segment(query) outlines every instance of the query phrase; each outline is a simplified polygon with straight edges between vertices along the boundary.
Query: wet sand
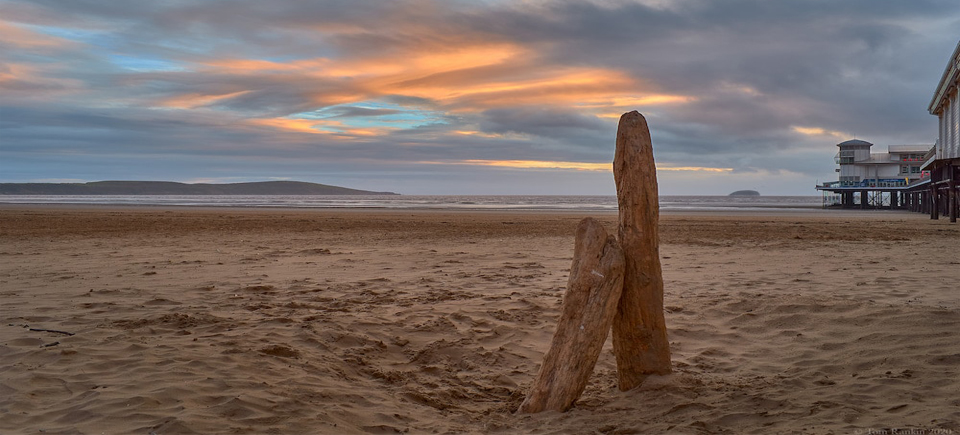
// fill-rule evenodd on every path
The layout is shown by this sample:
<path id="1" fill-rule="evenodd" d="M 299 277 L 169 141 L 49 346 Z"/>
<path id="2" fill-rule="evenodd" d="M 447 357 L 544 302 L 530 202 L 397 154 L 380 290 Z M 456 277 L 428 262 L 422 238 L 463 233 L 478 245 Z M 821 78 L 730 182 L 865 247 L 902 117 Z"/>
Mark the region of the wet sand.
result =
<path id="1" fill-rule="evenodd" d="M 960 226 L 906 212 L 696 213 L 664 215 L 661 222 L 666 314 L 675 373 L 649 379 L 638 389 L 622 393 L 615 386 L 615 362 L 608 342 L 582 399 L 568 413 L 514 414 L 549 345 L 566 283 L 578 213 L 218 209 L 25 206 L 0 205 L 0 433 L 396 433 L 860 433 L 906 429 L 960 434 Z M 613 231 L 616 215 L 594 214 Z"/>

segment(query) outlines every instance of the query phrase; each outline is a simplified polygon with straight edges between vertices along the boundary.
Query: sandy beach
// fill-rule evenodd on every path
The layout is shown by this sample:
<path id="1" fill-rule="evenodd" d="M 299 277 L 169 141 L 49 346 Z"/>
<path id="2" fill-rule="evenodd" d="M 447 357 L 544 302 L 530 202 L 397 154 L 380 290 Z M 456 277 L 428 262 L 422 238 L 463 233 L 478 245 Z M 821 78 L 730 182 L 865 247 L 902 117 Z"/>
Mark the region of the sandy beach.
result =
<path id="1" fill-rule="evenodd" d="M 0 433 L 168 434 L 511 433 L 661 433 L 960 434 L 960 225 L 907 212 L 701 213 L 663 215 L 661 229 L 666 315 L 675 373 L 648 379 L 640 388 L 622 393 L 616 388 L 615 363 L 609 339 L 585 393 L 569 413 L 514 414 L 550 343 L 571 264 L 574 228 L 584 214 L 558 213 L 28 206 L 0 205 Z M 615 232 L 616 214 L 593 215 Z"/>

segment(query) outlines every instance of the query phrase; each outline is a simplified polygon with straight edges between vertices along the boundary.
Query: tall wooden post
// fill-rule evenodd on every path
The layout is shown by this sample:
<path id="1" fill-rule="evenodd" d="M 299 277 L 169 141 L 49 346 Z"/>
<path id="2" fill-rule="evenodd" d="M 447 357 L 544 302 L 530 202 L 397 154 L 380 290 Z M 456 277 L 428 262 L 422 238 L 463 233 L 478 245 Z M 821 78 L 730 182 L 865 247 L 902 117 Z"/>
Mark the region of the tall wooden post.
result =
<path id="1" fill-rule="evenodd" d="M 617 361 L 619 388 L 624 391 L 637 387 L 651 374 L 665 374 L 671 372 L 671 361 L 663 308 L 663 284 L 659 250 L 658 224 L 659 218 L 658 189 L 655 164 L 648 126 L 643 116 L 636 111 L 622 114 L 619 122 L 613 170 L 617 189 L 619 212 L 619 240 L 625 256 L 625 266 L 623 290 L 613 326 L 613 343 Z"/>
<path id="2" fill-rule="evenodd" d="M 591 218 L 584 218 L 577 228 L 574 255 L 560 317 L 551 345 L 527 396 L 517 411 L 523 413 L 535 413 L 547 410 L 565 411 L 572 407 L 585 388 L 610 330 L 623 287 L 624 256 L 619 244 L 615 238 L 607 233 L 599 222 Z"/>

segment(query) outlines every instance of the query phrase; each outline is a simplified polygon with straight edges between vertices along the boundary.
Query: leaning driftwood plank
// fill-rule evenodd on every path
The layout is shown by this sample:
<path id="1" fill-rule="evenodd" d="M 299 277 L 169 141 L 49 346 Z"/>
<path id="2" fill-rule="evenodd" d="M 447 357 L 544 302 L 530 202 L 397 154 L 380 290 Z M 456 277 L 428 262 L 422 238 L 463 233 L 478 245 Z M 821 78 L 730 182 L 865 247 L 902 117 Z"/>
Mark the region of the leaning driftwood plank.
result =
<path id="1" fill-rule="evenodd" d="M 617 188 L 619 211 L 619 240 L 625 256 L 624 286 L 613 327 L 613 343 L 617 361 L 619 388 L 624 391 L 637 387 L 649 374 L 665 374 L 671 371 L 670 353 L 663 311 L 663 284 L 659 250 L 658 225 L 659 215 L 658 192 L 655 164 L 648 126 L 641 113 L 634 111 L 622 115 L 619 122 L 614 163 L 614 175 Z"/>
<path id="2" fill-rule="evenodd" d="M 567 411 L 581 395 L 593 370 L 611 326 L 622 287 L 624 261 L 622 252 L 615 238 L 607 233 L 599 222 L 591 218 L 584 218 L 577 228 L 574 256 L 560 318 L 550 347 L 527 396 L 518 411 L 525 413 L 534 413 L 548 410 Z"/>

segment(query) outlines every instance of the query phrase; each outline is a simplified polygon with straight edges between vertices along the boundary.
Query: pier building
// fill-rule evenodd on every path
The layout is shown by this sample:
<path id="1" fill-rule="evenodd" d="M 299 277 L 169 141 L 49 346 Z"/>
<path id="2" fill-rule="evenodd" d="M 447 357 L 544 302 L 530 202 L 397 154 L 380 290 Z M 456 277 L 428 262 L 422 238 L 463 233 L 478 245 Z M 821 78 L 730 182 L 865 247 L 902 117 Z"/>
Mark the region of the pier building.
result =
<path id="1" fill-rule="evenodd" d="M 817 190 L 835 195 L 834 204 L 847 208 L 906 208 L 908 199 L 903 194 L 912 185 L 920 181 L 926 173 L 922 168 L 933 147 L 929 145 L 892 145 L 887 147 L 887 152 L 872 153 L 873 144 L 863 140 L 853 139 L 837 144 L 839 150 L 835 158 L 839 180 L 816 186 Z"/>

